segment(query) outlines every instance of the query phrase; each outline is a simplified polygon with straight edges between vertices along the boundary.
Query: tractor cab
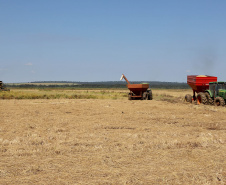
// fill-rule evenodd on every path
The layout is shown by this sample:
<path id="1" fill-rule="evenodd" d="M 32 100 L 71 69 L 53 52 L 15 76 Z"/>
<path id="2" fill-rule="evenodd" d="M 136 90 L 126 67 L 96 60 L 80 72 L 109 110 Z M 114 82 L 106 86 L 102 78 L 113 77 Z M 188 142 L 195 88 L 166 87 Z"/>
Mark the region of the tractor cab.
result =
<path id="1" fill-rule="evenodd" d="M 211 97 L 217 97 L 215 96 L 225 97 L 226 91 L 226 82 L 210 82 L 209 85 L 209 89 Z"/>

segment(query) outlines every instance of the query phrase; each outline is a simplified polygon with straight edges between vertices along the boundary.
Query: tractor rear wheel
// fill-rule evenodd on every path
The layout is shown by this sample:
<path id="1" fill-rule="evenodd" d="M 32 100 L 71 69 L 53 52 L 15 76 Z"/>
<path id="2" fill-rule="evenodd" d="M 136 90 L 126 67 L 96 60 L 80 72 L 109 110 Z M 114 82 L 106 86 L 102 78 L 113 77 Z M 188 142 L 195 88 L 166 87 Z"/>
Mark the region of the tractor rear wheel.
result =
<path id="1" fill-rule="evenodd" d="M 197 94 L 197 104 L 207 104 L 207 99 L 205 93 L 201 92 Z"/>
<path id="2" fill-rule="evenodd" d="M 215 106 L 224 106 L 225 104 L 225 102 L 223 98 L 221 97 L 216 97 L 214 101 Z"/>
<path id="3" fill-rule="evenodd" d="M 207 99 L 207 103 L 210 105 L 213 105 L 214 103 L 214 102 L 209 93 L 207 91 L 205 94 Z"/>
<path id="4" fill-rule="evenodd" d="M 188 95 L 185 95 L 185 101 L 191 103 L 192 103 L 192 96 L 190 94 L 186 94 Z"/>
<path id="5" fill-rule="evenodd" d="M 132 95 L 130 94 L 128 94 L 128 100 L 132 100 Z"/>

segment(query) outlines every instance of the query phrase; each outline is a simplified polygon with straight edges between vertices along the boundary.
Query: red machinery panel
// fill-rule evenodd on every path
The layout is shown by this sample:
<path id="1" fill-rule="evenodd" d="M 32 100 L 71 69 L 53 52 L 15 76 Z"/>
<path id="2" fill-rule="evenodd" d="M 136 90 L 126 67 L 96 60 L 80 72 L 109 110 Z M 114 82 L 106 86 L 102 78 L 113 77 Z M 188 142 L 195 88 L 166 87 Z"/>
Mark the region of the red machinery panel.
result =
<path id="1" fill-rule="evenodd" d="M 134 93 L 136 94 L 140 94 L 140 92 L 144 92 L 149 88 L 149 84 L 127 84 L 128 89 Z"/>
<path id="2" fill-rule="evenodd" d="M 204 92 L 205 90 L 209 88 L 209 82 L 215 82 L 217 81 L 217 77 L 213 76 L 201 75 L 188 75 L 187 78 L 187 83 L 193 90 L 194 91 L 198 93 L 200 92 Z"/>

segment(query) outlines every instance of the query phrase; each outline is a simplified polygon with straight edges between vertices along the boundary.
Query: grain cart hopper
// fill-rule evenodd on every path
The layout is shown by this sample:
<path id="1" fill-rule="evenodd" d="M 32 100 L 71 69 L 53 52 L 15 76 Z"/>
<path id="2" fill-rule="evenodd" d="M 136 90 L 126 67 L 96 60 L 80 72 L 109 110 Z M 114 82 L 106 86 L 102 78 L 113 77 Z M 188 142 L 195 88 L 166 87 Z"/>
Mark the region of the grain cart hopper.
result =
<path id="1" fill-rule="evenodd" d="M 130 91 L 128 95 L 128 99 L 131 100 L 137 99 L 144 100 L 152 100 L 152 92 L 150 88 L 149 90 L 149 84 L 145 83 L 141 84 L 130 84 L 130 83 L 127 78 L 126 78 L 124 74 L 123 73 L 120 80 L 125 79 L 127 83 L 127 86 Z"/>
<path id="2" fill-rule="evenodd" d="M 7 89 L 2 81 L 0 81 L 0 91 L 9 91 L 9 89 Z"/>
<path id="3" fill-rule="evenodd" d="M 192 88 L 193 92 L 193 96 L 192 96 L 189 94 L 188 93 L 185 97 L 185 101 L 192 103 L 192 101 L 197 101 L 197 104 L 203 103 L 204 104 L 208 104 L 209 96 L 207 93 L 207 91 L 209 88 L 209 83 L 211 82 L 215 82 L 217 81 L 217 77 L 213 76 L 199 75 L 188 75 L 187 78 L 187 84 Z M 197 92 L 197 97 L 196 95 Z"/>

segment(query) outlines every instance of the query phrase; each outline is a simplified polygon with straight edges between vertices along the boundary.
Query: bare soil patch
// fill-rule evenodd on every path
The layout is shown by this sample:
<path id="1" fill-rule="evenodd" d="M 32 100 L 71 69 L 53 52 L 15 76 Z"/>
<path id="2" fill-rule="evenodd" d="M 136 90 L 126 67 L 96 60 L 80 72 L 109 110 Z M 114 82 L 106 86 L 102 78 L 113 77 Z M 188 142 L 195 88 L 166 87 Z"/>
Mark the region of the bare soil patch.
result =
<path id="1" fill-rule="evenodd" d="M 162 91 L 154 91 L 154 101 L 130 101 L 126 99 L 76 99 L 14 100 L 0 100 L 1 119 L 0 124 L 0 184 L 226 184 L 226 108 L 210 106 L 201 106 L 183 103 L 183 101 L 162 101 L 157 99 L 157 94 L 162 95 Z M 165 91 L 169 99 L 180 99 L 187 93 L 174 91 Z"/>

